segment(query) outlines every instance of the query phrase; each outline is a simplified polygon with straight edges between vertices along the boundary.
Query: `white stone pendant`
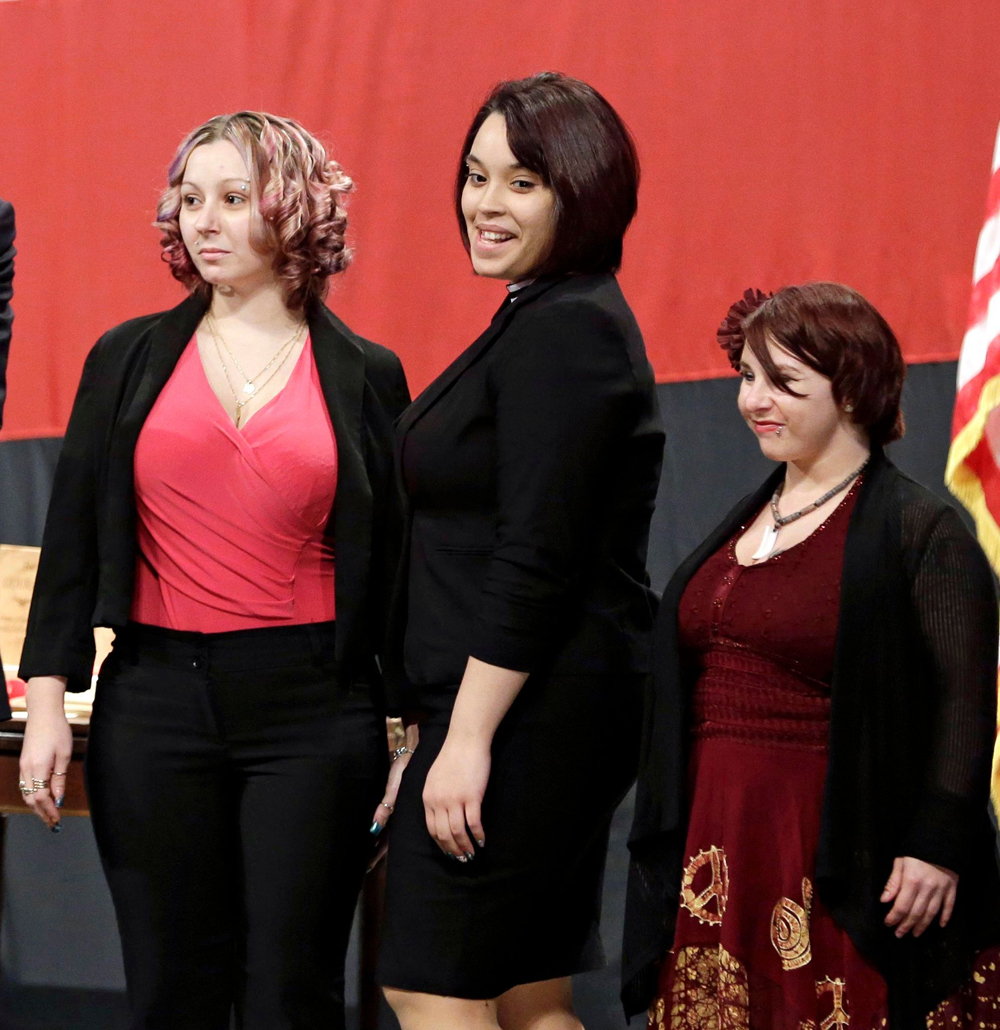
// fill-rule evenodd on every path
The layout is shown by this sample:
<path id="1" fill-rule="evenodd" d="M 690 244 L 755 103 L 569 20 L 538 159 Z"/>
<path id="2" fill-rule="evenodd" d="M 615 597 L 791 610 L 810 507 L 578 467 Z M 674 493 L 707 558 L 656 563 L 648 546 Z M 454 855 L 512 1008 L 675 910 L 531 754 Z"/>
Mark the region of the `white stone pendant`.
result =
<path id="1" fill-rule="evenodd" d="M 243 387 L 243 392 L 249 395 L 251 395 L 255 392 L 256 388 L 255 384 L 248 381 Z"/>
<path id="2" fill-rule="evenodd" d="M 760 545 L 757 550 L 751 557 L 751 561 L 759 561 L 765 559 L 771 554 L 775 547 L 778 533 L 777 527 L 772 524 L 767 527 Z"/>

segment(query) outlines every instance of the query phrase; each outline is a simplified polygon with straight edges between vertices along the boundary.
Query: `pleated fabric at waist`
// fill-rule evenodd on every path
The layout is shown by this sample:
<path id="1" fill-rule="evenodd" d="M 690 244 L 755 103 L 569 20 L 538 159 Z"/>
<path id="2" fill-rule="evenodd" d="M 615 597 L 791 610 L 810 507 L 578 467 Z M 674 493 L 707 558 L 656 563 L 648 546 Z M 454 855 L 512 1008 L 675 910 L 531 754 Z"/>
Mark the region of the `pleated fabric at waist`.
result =
<path id="1" fill-rule="evenodd" d="M 802 675 L 771 657 L 733 643 L 718 642 L 699 655 L 701 670 L 694 689 L 692 734 L 696 740 L 722 738 L 770 746 L 822 752 L 827 750 L 830 712 L 829 686 L 821 681 Z"/>

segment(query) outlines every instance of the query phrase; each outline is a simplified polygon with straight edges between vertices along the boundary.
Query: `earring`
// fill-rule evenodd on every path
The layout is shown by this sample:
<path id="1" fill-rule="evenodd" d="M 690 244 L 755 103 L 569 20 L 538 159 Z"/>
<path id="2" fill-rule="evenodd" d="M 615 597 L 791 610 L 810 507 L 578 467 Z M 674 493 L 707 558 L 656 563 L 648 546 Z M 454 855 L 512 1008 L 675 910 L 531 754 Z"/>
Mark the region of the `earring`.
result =
<path id="1" fill-rule="evenodd" d="M 849 414 L 853 412 L 854 408 L 853 404 L 849 403 L 844 405 L 844 411 Z"/>

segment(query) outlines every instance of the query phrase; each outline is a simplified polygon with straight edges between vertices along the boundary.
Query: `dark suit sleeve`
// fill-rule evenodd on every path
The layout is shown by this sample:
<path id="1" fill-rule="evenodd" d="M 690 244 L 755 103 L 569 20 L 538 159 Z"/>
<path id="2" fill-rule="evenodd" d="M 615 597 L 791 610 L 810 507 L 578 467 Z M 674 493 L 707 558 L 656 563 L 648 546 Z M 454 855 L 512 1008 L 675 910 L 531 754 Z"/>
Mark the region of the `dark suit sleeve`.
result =
<path id="1" fill-rule="evenodd" d="M 993 577 L 985 556 L 954 510 L 948 507 L 932 527 L 912 585 L 912 599 L 939 688 L 925 790 L 902 853 L 960 872 L 972 852 L 975 829 L 984 817 L 988 797 L 997 708 L 998 609 Z"/>
<path id="2" fill-rule="evenodd" d="M 574 587 L 593 563 L 605 479 L 622 433 L 623 415 L 635 388 L 623 330 L 610 315 L 595 305 L 576 299 L 537 311 L 526 310 L 501 339 L 492 367 L 497 442 L 498 517 L 495 544 L 485 581 L 471 655 L 493 665 L 531 673 L 559 646 L 559 631 L 571 608 Z"/>
<path id="3" fill-rule="evenodd" d="M 7 203 L 0 200 L 0 428 L 3 422 L 3 410 L 6 397 L 6 374 L 13 317 L 11 302 L 13 291 L 14 263 L 15 250 L 13 245 L 15 236 L 14 209 Z"/>
<path id="4" fill-rule="evenodd" d="M 98 449 L 105 436 L 107 417 L 107 383 L 102 391 L 100 357 L 103 352 L 99 343 L 87 357 L 57 464 L 43 538 L 41 556 L 29 616 L 19 675 L 26 680 L 32 676 L 57 675 L 69 677 L 68 691 L 82 691 L 90 688 L 95 652 L 91 619 L 95 606 L 98 569 L 97 526 Z"/>

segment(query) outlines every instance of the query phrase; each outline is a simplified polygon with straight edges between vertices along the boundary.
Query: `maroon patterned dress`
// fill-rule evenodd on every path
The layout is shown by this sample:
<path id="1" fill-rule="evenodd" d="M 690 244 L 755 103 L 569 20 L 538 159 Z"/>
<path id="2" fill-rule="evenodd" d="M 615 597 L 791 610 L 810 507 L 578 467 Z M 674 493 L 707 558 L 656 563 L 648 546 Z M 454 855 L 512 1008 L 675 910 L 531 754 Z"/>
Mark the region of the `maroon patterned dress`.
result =
<path id="1" fill-rule="evenodd" d="M 695 573 L 682 598 L 678 622 L 685 660 L 696 663 L 690 767 L 692 802 L 674 946 L 663 964 L 658 997 L 649 1013 L 650 1030 L 830 1030 L 846 1027 L 868 1030 L 887 1026 L 887 984 L 830 916 L 813 887 L 827 759 L 831 680 L 840 596 L 841 568 L 849 518 L 857 496 L 857 482 L 825 523 L 801 543 L 755 566 L 740 566 L 734 551 L 742 529 Z M 997 955 L 982 954 L 972 988 L 928 1016 L 928 1027 L 999 1027 Z"/>

